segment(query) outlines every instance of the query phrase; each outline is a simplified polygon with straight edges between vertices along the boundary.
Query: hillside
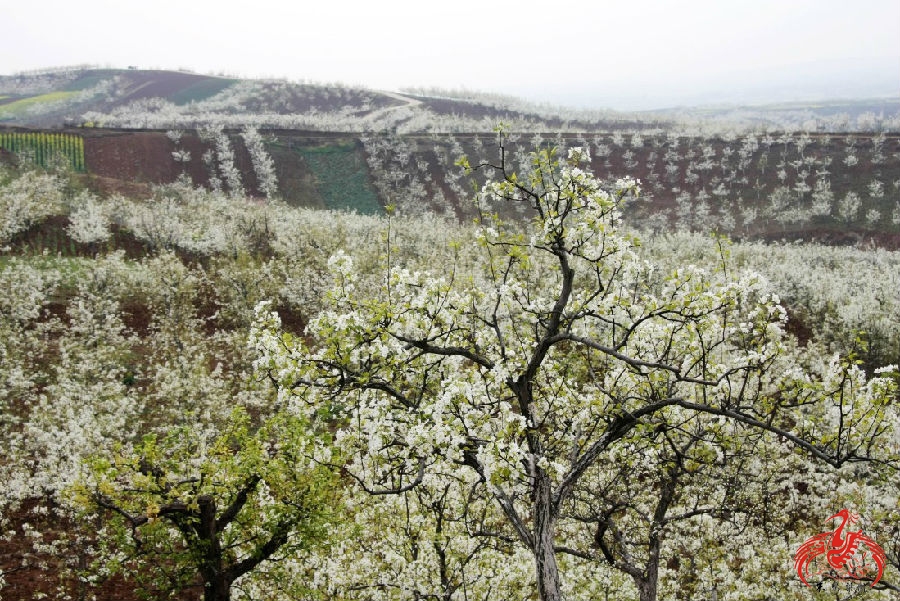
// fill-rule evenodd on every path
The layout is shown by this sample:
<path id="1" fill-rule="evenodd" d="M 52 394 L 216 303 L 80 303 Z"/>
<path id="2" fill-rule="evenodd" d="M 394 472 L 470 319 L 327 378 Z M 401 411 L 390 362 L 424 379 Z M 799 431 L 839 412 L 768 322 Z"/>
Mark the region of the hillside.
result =
<path id="1" fill-rule="evenodd" d="M 856 131 L 900 131 L 900 97 L 754 106 L 675 107 L 667 110 L 643 111 L 583 110 L 528 102 L 514 97 L 469 91 L 422 88 L 399 91 L 378 91 L 356 86 L 280 80 L 243 79 L 175 71 L 70 67 L 0 77 L 0 124 L 12 126 L 55 127 L 87 124 L 115 128 L 186 129 L 210 126 L 355 132 L 436 133 L 490 132 L 501 120 L 517 132 L 565 131 L 570 133 L 647 130 L 720 132 L 757 130 Z"/>
<path id="2" fill-rule="evenodd" d="M 737 238 L 816 239 L 832 243 L 859 243 L 869 240 L 893 249 L 900 245 L 900 137 L 896 134 L 817 135 L 799 134 L 724 136 L 685 136 L 659 132 L 622 134 L 617 132 L 590 134 L 511 134 L 505 141 L 509 164 L 521 171 L 526 153 L 536 147 L 588 147 L 594 172 L 610 180 L 629 175 L 642 180 L 643 199 L 629 206 L 628 218 L 638 227 L 655 231 L 688 230 L 725 232 Z M 404 135 L 385 133 L 358 134 L 287 130 L 259 131 L 259 151 L 270 164 L 270 173 L 261 175 L 245 137 L 257 130 L 227 130 L 211 128 L 171 131 L 76 128 L 63 130 L 0 129 L 0 161 L 15 163 L 34 161 L 49 166 L 63 150 L 54 150 L 54 136 L 78 140 L 84 156 L 68 158 L 90 188 L 104 195 L 118 193 L 133 197 L 149 197 L 153 187 L 186 178 L 194 185 L 263 197 L 274 195 L 295 206 L 352 210 L 367 214 L 378 213 L 389 203 L 402 214 L 437 213 L 465 222 L 475 215 L 470 184 L 454 162 L 463 155 L 475 161 L 498 159 L 497 134 Z"/>
<path id="3" fill-rule="evenodd" d="M 253 125 L 261 127 L 335 131 L 368 131 L 391 130 L 418 131 L 489 131 L 500 119 L 516 124 L 521 129 L 550 130 L 563 127 L 590 130 L 607 127 L 639 127 L 645 124 L 634 117 L 610 112 L 565 114 L 558 110 L 505 100 L 498 104 L 496 97 L 462 98 L 377 91 L 338 84 L 318 84 L 277 80 L 245 80 L 183 72 L 130 69 L 95 69 L 78 67 L 0 77 L 0 124 L 45 127 L 88 124 L 111 127 L 147 128 L 196 127 L 215 123 L 227 126 Z"/>
<path id="4" fill-rule="evenodd" d="M 405 214 L 432 212 L 468 221 L 476 212 L 470 201 L 471 187 L 454 164 L 459 157 L 490 161 L 498 157 L 495 128 L 501 121 L 510 133 L 505 142 L 510 165 L 519 170 L 527 152 L 537 147 L 589 147 L 594 172 L 608 179 L 630 175 L 642 180 L 643 200 L 630 206 L 628 217 L 636 226 L 655 231 L 683 230 L 724 232 L 738 238 L 816 239 L 834 243 L 874 242 L 894 249 L 900 235 L 900 99 L 879 99 L 754 107 L 699 107 L 642 113 L 590 112 L 534 105 L 506 96 L 434 89 L 411 89 L 398 93 L 332 84 L 240 79 L 173 71 L 72 68 L 0 77 L 0 161 L 58 167 L 60 159 L 82 176 L 96 192 L 148 198 L 153 187 L 186 178 L 194 185 L 263 197 L 279 197 L 291 205 L 378 213 L 389 203 Z"/>

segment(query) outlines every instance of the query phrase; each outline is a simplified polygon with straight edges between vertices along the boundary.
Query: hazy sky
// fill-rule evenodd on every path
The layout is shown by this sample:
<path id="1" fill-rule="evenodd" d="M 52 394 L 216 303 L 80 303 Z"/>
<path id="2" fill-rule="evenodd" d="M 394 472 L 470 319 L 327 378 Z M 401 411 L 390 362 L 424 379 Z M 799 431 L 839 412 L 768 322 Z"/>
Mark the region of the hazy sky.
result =
<path id="1" fill-rule="evenodd" d="M 371 1 L 325 0 L 77 0 L 1 0 L 0 74 L 45 67 L 85 63 L 188 69 L 200 72 L 226 72 L 251 77 L 270 76 L 361 84 L 388 90 L 409 86 L 436 86 L 513 94 L 570 105 L 665 104 L 691 98 L 698 93 L 751 98 L 758 87 L 790 88 L 809 74 L 827 91 L 881 79 L 880 85 L 900 89 L 900 0 L 564 0 L 533 2 L 526 0 L 393 0 Z"/>

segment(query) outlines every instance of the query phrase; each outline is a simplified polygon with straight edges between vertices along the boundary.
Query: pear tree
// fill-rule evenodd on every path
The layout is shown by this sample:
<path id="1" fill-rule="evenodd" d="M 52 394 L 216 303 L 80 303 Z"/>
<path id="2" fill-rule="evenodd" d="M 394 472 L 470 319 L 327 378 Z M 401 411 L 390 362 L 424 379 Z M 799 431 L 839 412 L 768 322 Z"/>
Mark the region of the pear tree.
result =
<path id="1" fill-rule="evenodd" d="M 352 257 L 339 251 L 328 261 L 334 282 L 324 309 L 299 338 L 282 333 L 268 305 L 260 305 L 253 337 L 259 355 L 257 366 L 277 385 L 281 401 L 314 422 L 326 406 L 347 474 L 369 495 L 402 495 L 428 482 L 432 474 L 467 470 L 503 515 L 504 536 L 516 541 L 531 555 L 538 598 L 559 601 L 565 591 L 563 554 L 616 561 L 612 539 L 602 537 L 592 554 L 569 547 L 569 522 L 586 487 L 599 486 L 598 493 L 614 492 L 596 472 L 604 465 L 640 461 L 638 447 L 673 444 L 663 433 L 700 416 L 714 424 L 682 429 L 676 446 L 687 450 L 671 460 L 689 462 L 699 447 L 711 447 L 704 432 L 739 438 L 743 431 L 778 436 L 814 459 L 835 466 L 869 457 L 890 433 L 895 385 L 890 377 L 861 378 L 847 395 L 834 393 L 840 373 L 807 373 L 796 360 L 785 327 L 787 315 L 772 287 L 758 273 L 683 265 L 664 273 L 642 257 L 638 241 L 621 226 L 621 205 L 639 194 L 635 181 L 601 182 L 583 168 L 589 157 L 585 149 L 573 149 L 562 159 L 552 149 L 532 153 L 530 168 L 521 174 L 509 171 L 501 138 L 499 162 L 463 167 L 487 172 L 489 179 L 476 197 L 481 217 L 477 236 L 481 259 L 473 264 L 453 261 L 415 272 L 400 264 L 389 264 L 379 289 L 363 288 Z M 498 207 L 511 203 L 526 205 L 530 219 L 525 227 L 500 221 Z M 634 479 L 626 483 L 636 495 L 647 484 Z M 655 599 L 654 587 L 647 586 L 641 600 Z"/>
<path id="2" fill-rule="evenodd" d="M 94 579 L 119 574 L 134 580 L 139 591 L 156 598 L 181 591 L 200 590 L 205 601 L 230 601 L 235 583 L 265 565 L 324 544 L 334 522 L 339 520 L 338 488 L 335 473 L 310 457 L 310 430 L 299 419 L 281 411 L 256 424 L 247 411 L 238 406 L 220 432 L 210 435 L 187 426 L 175 428 L 165 435 L 148 434 L 136 444 L 120 446 L 118 452 L 94 455 L 87 463 L 87 474 L 69 492 L 74 505 L 102 522 L 99 545 L 90 573 Z"/>

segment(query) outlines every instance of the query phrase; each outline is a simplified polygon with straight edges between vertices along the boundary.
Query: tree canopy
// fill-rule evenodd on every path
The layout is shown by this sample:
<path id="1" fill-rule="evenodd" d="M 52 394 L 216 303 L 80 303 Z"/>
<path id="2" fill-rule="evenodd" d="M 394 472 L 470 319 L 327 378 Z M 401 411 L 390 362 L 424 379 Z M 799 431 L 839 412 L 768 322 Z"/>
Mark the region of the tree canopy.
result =
<path id="1" fill-rule="evenodd" d="M 136 577 L 141 590 L 152 597 L 198 587 L 207 601 L 228 601 L 233 583 L 265 562 L 314 548 L 326 541 L 331 523 L 339 520 L 338 490 L 332 472 L 309 459 L 310 429 L 296 418 L 281 412 L 256 425 L 245 410 L 237 407 L 222 432 L 210 438 L 188 426 L 173 429 L 167 436 L 148 435 L 138 444 L 111 457 L 101 454 L 90 459 L 90 476 L 72 490 L 79 504 L 92 512 L 106 513 L 108 525 L 96 563 L 100 574 L 124 573 Z"/>
<path id="2" fill-rule="evenodd" d="M 808 356 L 785 331 L 786 312 L 762 275 L 730 266 L 723 245 L 720 267 L 712 270 L 685 264 L 665 273 L 639 255 L 639 242 L 620 226 L 621 204 L 638 196 L 638 184 L 628 179 L 606 185 L 582 168 L 588 150 L 573 149 L 561 160 L 553 150 L 537 150 L 526 173 L 509 172 L 501 144 L 499 164 L 477 164 L 490 178 L 477 196 L 481 215 L 477 237 L 481 260 L 413 271 L 400 264 L 388 264 L 379 290 L 360 290 L 352 257 L 339 251 L 328 263 L 335 280 L 326 307 L 309 325 L 305 338 L 280 333 L 277 318 L 266 305 L 259 306 L 254 338 L 261 357 L 256 364 L 278 385 L 282 401 L 312 420 L 321 419 L 323 406 L 336 427 L 346 473 L 370 496 L 402 495 L 421 487 L 454 486 L 459 500 L 467 488 L 487 496 L 500 517 L 491 531 L 473 530 L 520 546 L 532 555 L 537 592 L 542 600 L 561 600 L 567 587 L 559 557 L 608 563 L 632 577 L 643 601 L 655 599 L 665 528 L 673 519 L 732 514 L 736 479 L 765 476 L 742 464 L 754 445 L 784 442 L 818 462 L 836 467 L 865 460 L 896 461 L 896 381 L 886 374 L 870 378 L 851 360 L 838 359 L 824 364 Z M 650 527 L 639 558 L 627 549 L 626 512 L 646 492 L 661 499 L 642 519 Z M 496 207 L 502 203 L 525 203 L 531 218 L 526 228 L 500 221 Z M 705 467 L 732 474 L 731 485 L 708 476 L 698 495 L 683 491 Z M 468 472 L 459 484 L 438 475 Z M 616 479 L 610 465 L 633 472 Z M 586 513 L 590 497 L 602 500 Z"/>

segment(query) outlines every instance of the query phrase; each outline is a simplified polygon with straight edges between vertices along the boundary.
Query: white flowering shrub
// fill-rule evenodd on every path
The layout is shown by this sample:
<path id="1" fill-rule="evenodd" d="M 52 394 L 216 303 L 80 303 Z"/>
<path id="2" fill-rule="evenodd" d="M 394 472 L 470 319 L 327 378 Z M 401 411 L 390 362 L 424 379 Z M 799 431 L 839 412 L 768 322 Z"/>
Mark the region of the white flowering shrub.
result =
<path id="1" fill-rule="evenodd" d="M 240 172 L 234 164 L 234 151 L 230 139 L 221 126 L 213 126 L 200 130 L 199 134 L 202 139 L 213 143 L 215 150 L 215 164 L 210 160 L 209 165 L 215 169 L 216 165 L 219 171 L 211 173 L 209 177 L 214 178 L 218 175 L 227 187 L 229 194 L 236 197 L 242 197 L 244 193 Z"/>
<path id="2" fill-rule="evenodd" d="M 60 213 L 63 198 L 60 181 L 56 176 L 35 171 L 26 171 L 0 186 L 0 244 L 4 244 L 14 235 L 49 216 Z"/>
<path id="3" fill-rule="evenodd" d="M 60 279 L 59 274 L 51 270 L 41 270 L 13 258 L 8 261 L 0 272 L 0 284 L 5 292 L 0 298 L 0 388 L 0 422 L 4 434 L 0 446 L 3 455 L 8 458 L 16 456 L 13 432 L 17 431 L 28 415 L 28 407 L 37 401 L 39 383 L 49 376 L 44 361 L 49 345 L 47 326 L 41 325 L 39 321 Z M 19 500 L 27 497 L 26 493 L 8 486 L 6 498 Z M 15 469 L 5 461 L 0 470 Z"/>
<path id="4" fill-rule="evenodd" d="M 159 189 L 155 198 L 149 201 L 119 200 L 117 220 L 126 229 L 154 249 L 165 250 L 177 249 L 201 255 L 211 255 L 219 253 L 233 255 L 253 249 L 253 245 L 265 241 L 265 232 L 269 220 L 267 207 L 245 198 L 225 195 L 200 189 L 193 189 L 178 184 Z"/>
<path id="5" fill-rule="evenodd" d="M 22 475 L 28 478 L 27 491 L 23 497 L 56 495 L 77 477 L 82 457 L 128 435 L 141 411 L 140 401 L 125 384 L 131 340 L 121 319 L 118 308 L 119 290 L 125 285 L 120 257 L 115 256 L 78 277 L 76 293 L 66 307 L 65 324 L 51 321 L 48 326 L 67 333 L 53 345 L 58 357 L 47 371 L 47 379 L 34 389 L 36 394 L 21 427 L 10 433 L 10 443 L 16 446 L 14 455 L 24 462 Z"/>
<path id="6" fill-rule="evenodd" d="M 763 273 L 778 291 L 782 302 L 790 313 L 789 327 L 807 329 L 806 336 L 814 338 L 826 346 L 825 354 L 859 352 L 870 370 L 885 364 L 900 363 L 900 348 L 895 344 L 900 336 L 900 297 L 893 293 L 900 285 L 900 253 L 876 249 L 867 250 L 807 244 L 775 244 L 747 243 L 722 246 L 710 237 L 680 233 L 649 238 L 644 241 L 644 248 L 656 262 L 670 269 L 686 263 L 703 263 L 723 253 L 736 263 Z"/>
<path id="7" fill-rule="evenodd" d="M 111 237 L 109 208 L 92 194 L 86 192 L 79 195 L 73 202 L 73 206 L 69 215 L 69 225 L 66 231 L 72 239 L 83 244 L 89 244 L 107 241 Z"/>
<path id="8" fill-rule="evenodd" d="M 250 156 L 254 171 L 257 178 L 259 190 L 269 199 L 275 198 L 278 193 L 278 188 L 274 162 L 266 150 L 263 138 L 255 128 L 247 127 L 241 134 Z"/>

